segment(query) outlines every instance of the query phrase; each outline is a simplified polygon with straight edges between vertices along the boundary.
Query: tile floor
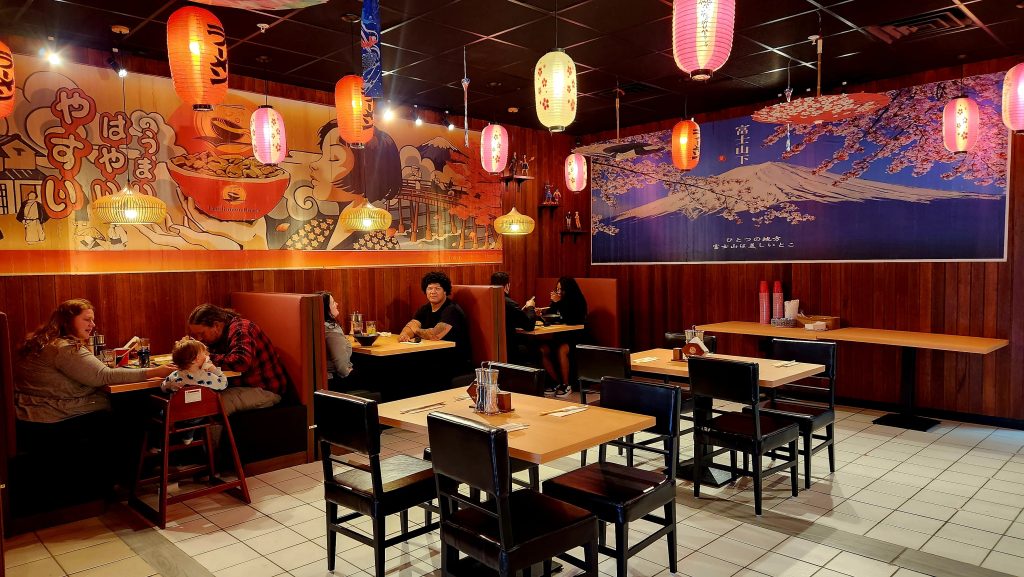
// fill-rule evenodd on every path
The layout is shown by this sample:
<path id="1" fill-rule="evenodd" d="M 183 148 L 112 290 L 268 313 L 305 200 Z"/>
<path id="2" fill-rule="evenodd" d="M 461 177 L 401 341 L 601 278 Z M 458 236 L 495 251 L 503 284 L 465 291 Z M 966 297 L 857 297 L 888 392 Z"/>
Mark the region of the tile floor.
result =
<path id="1" fill-rule="evenodd" d="M 706 492 L 695 500 L 689 482 L 678 487 L 680 574 L 696 577 L 814 576 L 819 577 L 911 577 L 917 575 L 1024 575 L 1024 432 L 947 421 L 928 433 L 872 425 L 878 412 L 843 407 L 837 414 L 837 472 L 830 476 L 825 452 L 815 457 L 813 487 L 793 498 L 786 475 L 778 475 L 765 485 L 765 516 L 754 517 L 749 480 Z M 311 463 L 250 478 L 251 506 L 224 495 L 204 497 L 173 506 L 168 529 L 159 532 L 164 547 L 175 547 L 197 563 L 190 572 L 177 567 L 179 574 L 226 577 L 319 576 L 326 575 L 326 546 L 320 463 Z M 7 542 L 7 574 L 12 577 L 77 576 L 146 576 L 156 574 L 153 550 L 141 556 L 129 545 L 134 529 L 111 528 L 106 516 L 15 537 Z M 387 550 L 389 576 L 441 575 L 436 532 Z M 371 549 L 339 535 L 339 552 L 335 575 L 367 577 L 374 570 Z M 641 552 L 630 563 L 631 576 L 668 576 L 667 553 L 660 543 Z M 391 429 L 384 434 L 385 453 L 421 455 L 425 436 Z M 578 466 L 578 457 L 560 459 L 540 468 L 543 479 Z M 637 538 L 651 528 L 640 522 L 630 529 Z M 614 575 L 614 564 L 606 558 L 601 565 L 603 574 Z M 684 453 L 692 454 L 692 447 L 685 443 Z"/>

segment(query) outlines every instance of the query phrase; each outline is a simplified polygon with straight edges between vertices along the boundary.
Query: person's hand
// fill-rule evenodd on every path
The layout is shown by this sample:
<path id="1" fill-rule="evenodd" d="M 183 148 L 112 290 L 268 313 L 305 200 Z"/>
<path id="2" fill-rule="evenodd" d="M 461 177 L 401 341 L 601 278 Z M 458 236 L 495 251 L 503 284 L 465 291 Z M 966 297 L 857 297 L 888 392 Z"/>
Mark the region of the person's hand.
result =
<path id="1" fill-rule="evenodd" d="M 559 302 L 561 298 L 560 294 L 554 291 L 551 291 L 550 296 L 551 301 L 554 302 Z"/>
<path id="2" fill-rule="evenodd" d="M 169 375 L 176 370 L 172 365 L 164 365 L 162 366 L 158 366 L 147 369 L 146 376 L 148 378 L 163 378 Z"/>
<path id="3" fill-rule="evenodd" d="M 411 337 L 404 333 L 401 333 L 398 337 L 398 342 L 407 342 L 411 341 Z"/>
<path id="4" fill-rule="evenodd" d="M 531 297 L 531 298 L 527 300 L 523 308 L 536 307 L 535 297 Z"/>

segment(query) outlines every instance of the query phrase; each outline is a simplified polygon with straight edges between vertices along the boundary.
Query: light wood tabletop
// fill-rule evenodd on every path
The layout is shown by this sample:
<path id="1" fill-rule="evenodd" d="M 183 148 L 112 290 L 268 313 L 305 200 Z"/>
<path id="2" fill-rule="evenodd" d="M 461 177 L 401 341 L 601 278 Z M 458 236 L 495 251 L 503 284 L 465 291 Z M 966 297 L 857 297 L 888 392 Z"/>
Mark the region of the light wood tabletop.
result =
<path id="1" fill-rule="evenodd" d="M 441 349 L 454 348 L 456 344 L 451 341 L 439 340 L 435 341 L 423 340 L 418 343 L 407 342 L 399 343 L 397 335 L 392 334 L 388 336 L 381 336 L 370 346 L 362 346 L 350 335 L 348 336 L 353 348 L 353 353 L 375 356 L 387 356 Z"/>
<path id="2" fill-rule="evenodd" d="M 763 388 L 775 388 L 820 373 L 826 369 L 822 364 L 799 363 L 789 366 L 776 366 L 788 361 L 715 354 L 711 358 L 732 360 L 746 362 L 756 362 L 759 366 L 759 386 Z M 652 349 L 631 354 L 631 372 L 689 378 L 689 363 L 685 361 L 672 361 L 672 349 Z"/>
<path id="3" fill-rule="evenodd" d="M 991 338 L 894 330 L 850 327 L 825 332 L 829 340 L 887 345 L 977 354 L 987 354 L 1008 345 L 1008 340 Z"/>
<path id="4" fill-rule="evenodd" d="M 108 393 L 115 394 L 154 389 L 158 389 L 163 380 L 162 378 L 153 378 L 148 380 L 132 383 L 107 385 L 102 388 Z M 223 371 L 223 375 L 229 378 L 238 377 L 241 373 L 237 371 Z"/>
<path id="5" fill-rule="evenodd" d="M 776 327 L 755 322 L 739 321 L 730 321 L 710 324 L 698 325 L 697 329 L 715 333 L 736 334 L 767 337 L 776 337 L 808 340 L 827 339 L 837 330 L 827 331 L 815 331 L 799 328 Z"/>
<path id="6" fill-rule="evenodd" d="M 467 397 L 465 389 L 458 388 L 380 404 L 378 410 L 380 423 L 386 425 L 423 433 L 427 432 L 427 415 L 434 411 L 449 413 L 497 426 L 513 423 L 525 423 L 530 427 L 508 433 L 510 456 L 537 464 L 548 462 L 653 426 L 656 421 L 654 417 L 596 407 L 562 417 L 540 414 L 577 405 L 556 399 L 512 393 L 512 412 L 495 415 L 476 414 L 472 408 L 473 402 Z M 417 412 L 401 412 L 416 408 L 425 409 Z M 444 403 L 432 408 L 424 408 L 434 403 Z"/>
<path id="7" fill-rule="evenodd" d="M 560 324 L 545 326 L 541 324 L 537 324 L 532 332 L 524 331 L 520 329 L 517 329 L 517 333 L 527 336 L 541 336 L 565 332 L 579 331 L 584 329 L 586 325 L 572 325 Z"/>

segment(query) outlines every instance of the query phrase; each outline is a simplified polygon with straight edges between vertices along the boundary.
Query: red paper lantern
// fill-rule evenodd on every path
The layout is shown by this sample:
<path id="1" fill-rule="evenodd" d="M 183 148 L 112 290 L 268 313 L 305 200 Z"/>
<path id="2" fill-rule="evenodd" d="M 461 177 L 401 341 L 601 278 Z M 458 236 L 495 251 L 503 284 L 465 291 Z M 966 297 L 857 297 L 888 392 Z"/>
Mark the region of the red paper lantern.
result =
<path id="1" fill-rule="evenodd" d="M 175 91 L 184 102 L 191 104 L 194 110 L 207 111 L 223 101 L 226 96 L 228 85 L 228 64 L 226 35 L 223 26 L 216 16 L 207 10 L 192 6 L 186 6 L 174 12 L 167 21 L 167 37 L 168 57 Z"/>
<path id="2" fill-rule="evenodd" d="M 979 109 L 977 103 L 972 99 L 963 96 L 950 101 L 945 107 L 943 113 L 943 142 L 947 150 L 954 152 L 966 152 L 973 149 L 978 139 L 980 123 Z"/>
<path id="3" fill-rule="evenodd" d="M 673 53 L 677 66 L 696 80 L 706 80 L 727 61 L 731 51 L 736 8 L 734 0 L 673 0 Z"/>
<path id="4" fill-rule="evenodd" d="M 374 99 L 365 96 L 363 92 L 363 78 L 359 75 L 349 75 L 340 79 L 336 85 L 335 92 L 335 103 L 338 122 L 338 128 L 341 138 L 353 148 L 361 148 L 374 137 Z"/>
<path id="5" fill-rule="evenodd" d="M 696 167 L 700 158 L 700 129 L 696 122 L 689 120 L 682 120 L 673 127 L 671 140 L 673 164 L 680 170 L 689 171 Z"/>
<path id="6" fill-rule="evenodd" d="M 490 124 L 484 128 L 480 139 L 481 162 L 484 169 L 491 173 L 500 173 L 505 170 L 508 160 L 509 138 L 507 130 L 502 125 Z"/>
<path id="7" fill-rule="evenodd" d="M 9 47 L 0 41 L 0 118 L 6 117 L 14 110 L 16 89 L 13 55 Z"/>
<path id="8" fill-rule="evenodd" d="M 250 132 L 253 156 L 263 164 L 276 165 L 283 161 L 288 154 L 285 125 L 283 117 L 272 106 L 266 105 L 260 107 L 254 111 L 250 119 Z"/>
<path id="9" fill-rule="evenodd" d="M 1002 117 L 1004 125 L 1012 131 L 1017 132 L 1024 131 L 1024 62 L 1014 66 L 1007 72 L 1004 79 L 1002 97 Z"/>
<path id="10" fill-rule="evenodd" d="M 574 153 L 566 157 L 564 170 L 566 187 L 572 192 L 580 192 L 587 186 L 588 171 L 586 158 L 582 154 Z"/>

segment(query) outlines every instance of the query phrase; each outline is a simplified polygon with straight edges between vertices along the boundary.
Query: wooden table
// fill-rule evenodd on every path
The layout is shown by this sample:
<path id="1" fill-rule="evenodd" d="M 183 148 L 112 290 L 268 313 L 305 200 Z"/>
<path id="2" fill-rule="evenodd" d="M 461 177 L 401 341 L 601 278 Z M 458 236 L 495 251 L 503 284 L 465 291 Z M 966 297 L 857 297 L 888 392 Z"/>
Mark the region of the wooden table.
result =
<path id="1" fill-rule="evenodd" d="M 558 324 L 545 326 L 542 324 L 538 324 L 533 331 L 524 331 L 521 329 L 516 329 L 517 333 L 526 336 L 544 336 L 559 333 L 584 330 L 585 325 L 574 325 Z"/>
<path id="2" fill-rule="evenodd" d="M 775 367 L 782 361 L 769 359 L 745 357 L 720 354 L 712 354 L 709 358 L 733 360 L 744 362 L 756 362 L 759 366 L 759 386 L 763 388 L 775 388 L 811 376 L 821 373 L 826 368 L 822 365 L 817 364 L 801 363 L 787 367 Z M 689 378 L 689 364 L 685 361 L 672 361 L 672 349 L 653 349 L 631 353 L 631 371 L 635 373 L 645 373 L 684 378 Z M 656 359 L 648 361 L 642 360 L 652 357 Z"/>
<path id="3" fill-rule="evenodd" d="M 157 377 L 134 383 L 118 384 L 107 385 L 103 387 L 103 390 L 111 394 L 116 394 L 155 389 L 159 388 L 161 383 L 163 382 L 163 378 Z M 223 375 L 228 378 L 238 377 L 241 373 L 237 371 L 223 371 Z"/>
<path id="4" fill-rule="evenodd" d="M 422 340 L 418 343 L 407 342 L 399 343 L 397 335 L 392 334 L 388 336 L 381 336 L 370 346 L 360 345 L 351 335 L 347 336 L 352 344 L 353 353 L 374 356 L 388 356 L 442 349 L 455 348 L 455 342 L 443 340 Z"/>
<path id="5" fill-rule="evenodd" d="M 823 340 L 897 346 L 901 348 L 900 413 L 888 414 L 873 420 L 877 424 L 926 431 L 939 424 L 938 420 L 918 416 L 914 414 L 916 389 L 916 351 L 920 349 L 976 354 L 988 354 L 1008 345 L 1008 340 L 1002 339 L 920 332 L 850 327 L 826 331 L 808 331 L 804 329 L 777 328 L 750 322 L 737 322 L 733 321 L 698 326 L 703 330 L 713 332 L 752 335 L 764 337 L 781 337 L 811 340 Z"/>
<path id="6" fill-rule="evenodd" d="M 427 416 L 431 411 L 445 412 L 496 426 L 508 423 L 529 423 L 529 428 L 508 433 L 510 457 L 541 464 L 563 457 L 653 426 L 656 421 L 654 417 L 596 407 L 563 417 L 557 417 L 539 414 L 574 405 L 563 400 L 512 393 L 513 412 L 495 415 L 484 415 L 473 412 L 471 399 L 454 400 L 467 395 L 465 389 L 457 388 L 381 404 L 378 408 L 380 424 L 427 433 Z M 443 406 L 419 412 L 402 414 L 403 410 L 428 405 L 437 402 L 445 402 Z"/>

